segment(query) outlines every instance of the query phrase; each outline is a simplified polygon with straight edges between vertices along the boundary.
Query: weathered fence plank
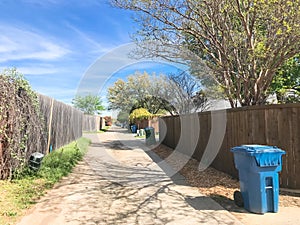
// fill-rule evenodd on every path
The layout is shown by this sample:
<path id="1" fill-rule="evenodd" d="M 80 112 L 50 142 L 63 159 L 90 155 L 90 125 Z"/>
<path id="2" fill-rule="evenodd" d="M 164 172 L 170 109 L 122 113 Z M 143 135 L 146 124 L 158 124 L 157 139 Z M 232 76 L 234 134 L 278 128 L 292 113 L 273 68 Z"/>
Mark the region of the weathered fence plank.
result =
<path id="1" fill-rule="evenodd" d="M 82 119 L 83 113 L 73 107 L 58 101 L 54 100 L 53 103 L 53 108 L 51 102 L 52 102 L 52 98 L 43 95 L 39 95 L 40 108 L 42 116 L 44 119 L 45 126 L 48 132 L 50 125 L 51 127 L 49 136 L 50 138 L 47 144 L 53 150 L 57 149 L 81 137 L 82 135 Z M 40 152 L 47 152 L 51 149 L 47 149 L 46 150 L 47 146 L 43 146 L 46 148 Z M 51 110 L 52 112 L 52 120 L 50 121 Z"/>
<path id="2" fill-rule="evenodd" d="M 280 177 L 280 183 L 281 187 L 300 189 L 300 104 L 286 104 L 284 105 L 254 106 L 226 110 L 226 129 L 223 141 L 218 153 L 213 162 L 212 166 L 237 178 L 237 171 L 234 167 L 233 154 L 229 151 L 232 147 L 244 144 L 259 144 L 277 146 L 287 152 L 283 157 L 283 168 Z M 199 129 L 195 125 L 195 114 L 191 115 L 187 115 L 180 117 L 164 117 L 160 118 L 166 123 L 166 135 L 162 143 L 174 149 L 175 149 L 180 138 L 181 129 L 183 129 L 182 135 L 187 136 L 182 138 L 187 143 L 183 146 L 181 142 L 179 151 L 188 154 L 194 150 L 190 143 L 196 138 L 198 138 L 198 142 L 193 157 L 200 161 L 205 150 L 211 151 L 214 149 L 206 149 L 212 131 L 211 112 L 197 113 L 199 119 L 200 132 L 199 137 L 195 136 L 195 129 Z M 186 124 L 180 126 L 181 121 Z"/>
<path id="3" fill-rule="evenodd" d="M 96 115 L 83 115 L 82 126 L 83 131 L 91 132 L 95 132 L 100 130 L 103 129 L 101 122 L 102 122 L 101 117 Z"/>
<path id="4" fill-rule="evenodd" d="M 33 115 L 27 115 L 27 120 L 31 119 L 29 124 L 24 124 L 26 125 L 23 129 L 17 130 L 12 130 L 14 136 L 14 141 L 20 145 L 17 152 L 23 152 L 19 155 L 18 162 L 28 161 L 30 155 L 34 152 L 48 153 L 51 149 L 54 150 L 59 148 L 81 137 L 82 135 L 82 121 L 83 113 L 73 107 L 43 95 L 38 94 L 39 105 L 40 113 L 36 109 Z M 2 163 L 5 166 L 0 168 L 0 179 L 7 179 L 16 168 L 20 167 L 20 163 L 17 164 L 15 158 L 9 156 L 7 163 L 8 167 Z M 0 151 L 11 151 L 8 148 L 4 149 L 3 146 L 8 142 L 5 140 L 0 140 Z M 20 113 L 28 106 L 20 104 L 19 111 Z M 10 110 L 11 115 L 17 112 L 13 107 Z M 6 126 L 7 126 L 8 121 L 2 120 L 0 122 Z M 0 159 L 1 161 L 5 160 L 4 156 L 0 152 Z M 20 132 L 24 132 L 24 134 L 18 135 Z M 21 97 L 16 96 L 14 100 Z M 22 144 L 26 147 L 21 148 Z M 24 139 L 24 143 L 20 142 Z M 16 139 L 20 137 L 20 140 Z"/>

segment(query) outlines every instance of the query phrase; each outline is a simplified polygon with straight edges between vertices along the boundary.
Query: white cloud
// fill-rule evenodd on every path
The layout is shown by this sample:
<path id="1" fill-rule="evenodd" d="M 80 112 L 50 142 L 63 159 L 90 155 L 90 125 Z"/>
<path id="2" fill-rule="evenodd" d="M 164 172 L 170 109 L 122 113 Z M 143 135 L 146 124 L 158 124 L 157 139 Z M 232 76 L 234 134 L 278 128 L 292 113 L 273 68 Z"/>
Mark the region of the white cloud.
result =
<path id="1" fill-rule="evenodd" d="M 107 45 L 109 46 L 104 46 L 104 45 L 95 40 L 91 37 L 74 26 L 67 22 L 66 25 L 66 26 L 77 34 L 79 38 L 81 38 L 83 42 L 81 42 L 90 45 L 91 48 L 93 53 L 104 53 L 109 51 L 116 47 L 109 44 Z"/>
<path id="2" fill-rule="evenodd" d="M 18 67 L 17 69 L 23 74 L 36 75 L 49 74 L 53 74 L 59 72 L 61 72 L 61 70 L 54 68 L 50 66 L 27 66 L 23 67 Z"/>
<path id="3" fill-rule="evenodd" d="M 61 72 L 62 69 L 54 68 L 53 66 L 47 65 L 25 65 L 27 66 L 23 66 L 17 67 L 17 71 L 25 75 L 38 75 L 49 74 L 53 74 L 59 72 Z M 0 71 L 2 71 L 5 69 L 7 69 L 7 67 L 0 67 Z"/>
<path id="4" fill-rule="evenodd" d="M 6 62 L 12 60 L 36 59 L 39 60 L 55 60 L 60 58 L 71 52 L 61 44 L 58 44 L 56 40 L 51 40 L 51 38 L 42 36 L 41 34 L 17 27 L 13 27 L 10 25 L 0 24 L 0 53 L 1 55 L 0 62 Z"/>
<path id="5" fill-rule="evenodd" d="M 53 87 L 37 86 L 33 86 L 33 89 L 38 91 L 39 93 L 56 99 L 59 101 L 61 101 L 70 104 L 76 93 L 76 88 L 71 87 L 65 88 L 67 87 Z"/>

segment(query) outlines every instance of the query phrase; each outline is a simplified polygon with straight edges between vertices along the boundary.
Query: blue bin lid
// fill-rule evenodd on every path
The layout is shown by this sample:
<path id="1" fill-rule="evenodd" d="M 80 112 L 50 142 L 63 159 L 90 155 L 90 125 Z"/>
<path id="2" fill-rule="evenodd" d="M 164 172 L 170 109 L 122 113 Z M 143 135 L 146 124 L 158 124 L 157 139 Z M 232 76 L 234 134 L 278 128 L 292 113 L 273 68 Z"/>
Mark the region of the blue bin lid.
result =
<path id="1" fill-rule="evenodd" d="M 285 154 L 285 151 L 282 150 L 275 146 L 259 145 L 240 145 L 242 146 L 237 146 L 232 148 L 231 151 L 234 152 L 245 152 L 250 154 L 255 153 L 281 153 Z"/>
<path id="2" fill-rule="evenodd" d="M 285 154 L 285 151 L 282 150 L 275 146 L 257 145 L 240 145 L 242 146 L 232 147 L 231 152 L 235 153 L 239 152 L 242 153 L 255 157 L 258 166 L 263 167 L 273 166 L 277 166 L 281 164 L 281 155 Z"/>

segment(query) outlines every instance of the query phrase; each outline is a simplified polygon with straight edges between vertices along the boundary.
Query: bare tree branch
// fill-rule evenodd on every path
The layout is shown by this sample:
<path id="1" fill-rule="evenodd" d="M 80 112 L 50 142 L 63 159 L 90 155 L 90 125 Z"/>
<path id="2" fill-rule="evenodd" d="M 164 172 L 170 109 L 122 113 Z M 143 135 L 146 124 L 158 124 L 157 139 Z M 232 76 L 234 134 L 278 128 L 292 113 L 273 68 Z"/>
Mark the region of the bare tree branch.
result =
<path id="1" fill-rule="evenodd" d="M 298 53 L 300 46 L 300 0 L 279 0 L 275 1 L 255 0 L 218 0 L 210 1 L 180 0 L 176 1 L 166 0 L 110 0 L 115 6 L 135 11 L 137 12 L 137 22 L 142 26 L 135 36 L 135 40 L 140 48 L 134 53 L 144 57 L 160 57 L 167 60 L 185 63 L 191 67 L 191 71 L 201 70 L 193 67 L 203 60 L 211 70 L 210 74 L 217 83 L 223 87 L 232 107 L 236 107 L 238 101 L 240 105 L 248 105 L 263 104 L 266 97 L 266 92 L 276 71 L 285 61 Z M 149 45 L 149 41 L 156 43 Z"/>

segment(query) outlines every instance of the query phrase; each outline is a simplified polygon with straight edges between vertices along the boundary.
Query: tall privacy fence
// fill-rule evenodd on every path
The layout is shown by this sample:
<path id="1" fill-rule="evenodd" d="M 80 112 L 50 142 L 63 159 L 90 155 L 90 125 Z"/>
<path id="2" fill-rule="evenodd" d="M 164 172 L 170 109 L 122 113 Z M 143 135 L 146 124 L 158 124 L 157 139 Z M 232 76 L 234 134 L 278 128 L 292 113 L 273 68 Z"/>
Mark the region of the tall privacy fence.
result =
<path id="1" fill-rule="evenodd" d="M 300 189 L 300 104 L 287 104 L 283 105 L 255 106 L 193 114 L 183 116 L 169 117 L 164 117 L 160 119 L 160 134 L 162 143 L 185 154 L 191 155 L 203 164 L 208 163 L 213 159 L 211 165 L 218 170 L 228 173 L 234 177 L 238 177 L 238 171 L 235 169 L 233 155 L 230 151 L 232 147 L 244 144 L 261 144 L 265 145 L 276 146 L 286 151 L 286 155 L 283 156 L 283 164 L 282 171 L 280 175 L 280 186 L 287 188 Z"/>
<path id="2" fill-rule="evenodd" d="M 91 132 L 95 132 L 100 130 L 104 128 L 105 126 L 105 119 L 102 117 L 95 115 L 84 115 L 83 118 L 83 128 L 82 126 L 83 131 Z"/>
<path id="3" fill-rule="evenodd" d="M 80 111 L 71 106 L 55 100 L 49 97 L 43 95 L 39 95 L 39 99 L 41 112 L 42 116 L 43 116 L 46 129 L 47 137 L 45 137 L 47 145 L 44 149 L 50 150 L 50 149 L 54 150 L 59 148 L 81 137 L 82 135 L 82 131 L 95 132 L 101 130 L 105 125 L 105 121 L 102 117 L 95 115 L 85 115 Z"/>
<path id="4" fill-rule="evenodd" d="M 42 116 L 44 120 L 46 130 L 44 139 L 46 139 L 46 146 L 43 146 L 42 152 L 44 153 L 48 151 L 57 149 L 81 137 L 82 133 L 83 113 L 69 105 L 63 103 L 55 100 L 52 98 L 43 95 L 39 95 L 40 108 Z"/>
<path id="5" fill-rule="evenodd" d="M 153 127 L 155 131 L 155 132 L 159 132 L 159 124 L 158 117 L 156 117 L 149 119 L 137 120 L 135 123 L 136 126 L 137 124 L 137 129 L 143 129 L 147 127 Z"/>
<path id="6" fill-rule="evenodd" d="M 0 102 L 0 111 L 3 113 L 0 115 L 0 131 L 3 130 L 11 136 L 8 137 L 4 132 L 0 132 L 0 179 L 5 179 L 12 176 L 14 171 L 22 167 L 27 160 L 28 162 L 30 155 L 34 152 L 40 152 L 44 154 L 57 149 L 79 138 L 82 136 L 82 131 L 97 131 L 101 129 L 104 123 L 104 119 L 97 116 L 91 116 L 85 115 L 80 111 L 71 106 L 55 100 L 52 98 L 38 94 L 38 103 L 40 112 L 34 107 L 28 107 L 28 104 L 21 104 L 27 93 L 16 95 L 13 92 L 10 98 L 3 94 Z M 21 118 L 17 117 L 17 113 L 22 114 Z M 1 116 L 3 114 L 8 116 Z M 9 90 L 14 88 L 7 89 Z"/>

